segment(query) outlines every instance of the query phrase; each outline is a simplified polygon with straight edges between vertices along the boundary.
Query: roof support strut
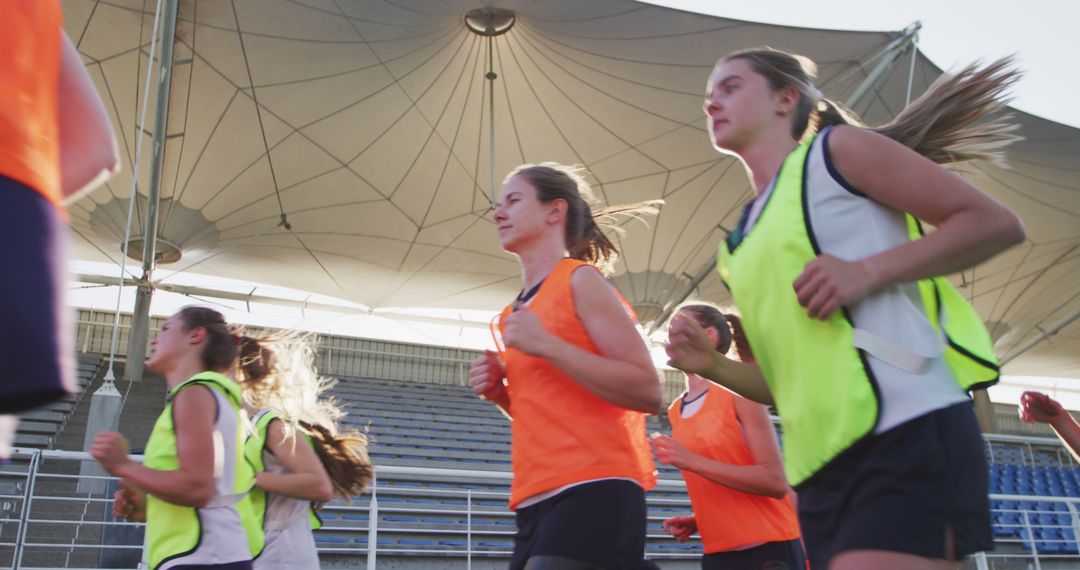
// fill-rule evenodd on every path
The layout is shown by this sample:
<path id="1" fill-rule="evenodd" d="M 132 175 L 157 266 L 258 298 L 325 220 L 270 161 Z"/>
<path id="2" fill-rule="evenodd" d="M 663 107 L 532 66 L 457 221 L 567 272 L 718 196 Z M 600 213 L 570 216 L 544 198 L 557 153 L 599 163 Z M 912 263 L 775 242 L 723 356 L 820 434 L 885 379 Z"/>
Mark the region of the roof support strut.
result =
<path id="1" fill-rule="evenodd" d="M 175 41 L 178 6 L 178 0 L 166 0 L 162 17 L 162 34 L 153 136 L 153 152 L 148 193 L 148 203 L 143 242 L 142 267 L 143 272 L 137 292 L 125 371 L 125 379 L 129 382 L 140 381 L 142 377 L 148 339 L 150 306 L 153 291 L 150 285 L 156 262 L 156 245 L 158 225 L 158 209 L 163 166 L 173 60 L 173 49 Z"/>

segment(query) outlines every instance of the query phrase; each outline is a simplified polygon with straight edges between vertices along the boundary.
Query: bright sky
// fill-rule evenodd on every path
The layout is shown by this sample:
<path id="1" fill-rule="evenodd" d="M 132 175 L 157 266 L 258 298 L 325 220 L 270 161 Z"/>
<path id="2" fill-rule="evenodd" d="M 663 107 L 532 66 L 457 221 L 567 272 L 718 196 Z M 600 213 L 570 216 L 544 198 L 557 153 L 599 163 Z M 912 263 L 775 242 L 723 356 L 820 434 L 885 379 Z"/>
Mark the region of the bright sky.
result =
<path id="1" fill-rule="evenodd" d="M 975 61 L 1015 54 L 1026 75 L 1015 90 L 1015 108 L 1056 121 L 1080 127 L 1080 107 L 1075 103 L 1080 89 L 1080 74 L 1074 72 L 1080 41 L 1075 24 L 1080 21 L 1080 0 L 1035 0 L 1021 5 L 1012 0 L 907 0 L 889 3 L 871 0 L 831 0 L 827 3 L 802 0 L 775 0 L 739 3 L 714 0 L 647 0 L 651 3 L 731 18 L 807 27 L 858 30 L 900 30 L 917 20 L 923 23 L 918 47 L 938 66 L 946 69 Z M 468 348 L 488 348 L 491 342 L 486 324 L 492 315 L 476 311 L 441 311 L 438 316 L 460 320 L 460 324 L 435 325 L 384 317 L 301 310 L 297 308 L 192 298 L 158 291 L 155 295 L 151 313 L 164 316 L 189 303 L 207 304 L 221 309 L 232 322 Z M 1035 387 L 1056 395 L 1071 409 L 1080 409 L 1080 383 L 1070 379 L 1010 378 L 990 392 L 995 401 L 1015 402 L 1024 387 Z M 77 306 L 111 311 L 116 307 L 116 287 L 73 288 L 70 301 Z M 234 291 L 250 292 L 252 283 L 194 275 L 180 275 L 169 282 Z M 338 301 L 260 285 L 257 294 L 334 304 Z M 119 269 L 111 265 L 74 262 L 73 271 L 116 276 Z M 134 290 L 127 287 L 120 306 L 127 312 L 133 306 Z M 666 361 L 661 348 L 653 354 L 658 366 Z M 169 271 L 160 268 L 155 278 L 165 277 Z"/>
<path id="2" fill-rule="evenodd" d="M 917 20 L 923 23 L 918 46 L 935 64 L 946 70 L 980 59 L 987 60 L 1017 53 L 1019 65 L 1026 73 L 1015 91 L 1014 106 L 1020 110 L 1080 128 L 1080 106 L 1076 103 L 1080 89 L 1080 74 L 1075 72 L 1080 46 L 1077 24 L 1080 20 L 1080 3 L 1075 0 L 1033 0 L 1021 3 L 1014 0 L 903 0 L 891 2 L 876 0 L 831 0 L 827 1 L 779 0 L 736 2 L 713 0 L 643 0 L 649 3 L 730 18 L 805 27 L 874 31 L 900 31 Z"/>

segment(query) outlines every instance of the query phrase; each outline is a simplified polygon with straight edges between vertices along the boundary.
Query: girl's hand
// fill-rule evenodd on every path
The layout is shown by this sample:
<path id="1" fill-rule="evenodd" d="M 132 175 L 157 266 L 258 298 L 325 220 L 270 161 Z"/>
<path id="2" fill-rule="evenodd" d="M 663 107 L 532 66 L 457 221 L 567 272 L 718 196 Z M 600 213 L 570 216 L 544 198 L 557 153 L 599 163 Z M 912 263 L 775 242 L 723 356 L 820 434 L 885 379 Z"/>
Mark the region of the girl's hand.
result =
<path id="1" fill-rule="evenodd" d="M 665 350 L 669 358 L 668 364 L 687 373 L 706 376 L 706 372 L 714 366 L 718 358 L 722 357 L 713 347 L 712 342 L 705 330 L 695 319 L 687 317 L 678 312 L 671 320 L 668 330 L 668 342 L 665 346 Z"/>
<path id="2" fill-rule="evenodd" d="M 666 465 L 670 465 L 679 469 L 685 469 L 689 470 L 695 455 L 672 437 L 656 433 L 650 438 L 649 442 L 658 462 Z"/>
<path id="3" fill-rule="evenodd" d="M 808 315 L 812 318 L 824 320 L 841 307 L 852 305 L 867 296 L 875 287 L 876 282 L 873 275 L 864 263 L 845 261 L 827 254 L 822 254 L 806 265 L 802 274 L 794 281 L 793 286 L 800 305 L 807 308 Z"/>
<path id="4" fill-rule="evenodd" d="M 669 518 L 663 522 L 663 530 L 675 538 L 680 542 L 686 542 L 690 537 L 698 532 L 698 528 L 695 515 Z"/>
<path id="5" fill-rule="evenodd" d="M 472 361 L 470 366 L 469 375 L 470 387 L 474 394 L 488 400 L 499 401 L 506 396 L 506 388 L 503 382 L 505 372 L 497 355 L 491 351 L 486 352 Z"/>
<path id="6" fill-rule="evenodd" d="M 117 469 L 130 462 L 128 455 L 128 444 L 126 438 L 118 432 L 103 431 L 98 433 L 93 440 L 90 452 L 93 458 L 97 460 L 108 473 L 116 475 Z"/>
<path id="7" fill-rule="evenodd" d="M 119 518 L 125 518 L 132 521 L 139 522 L 145 522 L 145 494 L 130 484 L 127 480 L 121 479 L 120 482 L 121 489 L 114 493 L 114 502 L 112 510 L 113 516 Z"/>
<path id="8" fill-rule="evenodd" d="M 1026 423 L 1033 423 L 1037 422 L 1049 424 L 1068 416 L 1068 413 L 1060 403 L 1045 394 L 1034 391 L 1026 391 L 1021 395 L 1019 411 L 1019 418 Z"/>
<path id="9" fill-rule="evenodd" d="M 538 316 L 527 309 L 521 309 L 510 314 L 502 320 L 505 326 L 502 336 L 507 348 L 515 348 L 533 356 L 541 356 L 548 343 L 552 337 L 544 328 Z"/>

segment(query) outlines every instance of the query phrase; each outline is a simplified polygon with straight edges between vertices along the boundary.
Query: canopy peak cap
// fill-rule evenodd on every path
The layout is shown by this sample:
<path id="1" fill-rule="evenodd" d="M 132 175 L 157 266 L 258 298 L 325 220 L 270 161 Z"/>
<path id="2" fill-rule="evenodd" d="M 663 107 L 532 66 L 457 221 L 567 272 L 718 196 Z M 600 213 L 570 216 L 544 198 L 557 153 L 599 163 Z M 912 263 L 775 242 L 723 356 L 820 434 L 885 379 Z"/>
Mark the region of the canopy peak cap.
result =
<path id="1" fill-rule="evenodd" d="M 497 8 L 483 7 L 470 10 L 464 14 L 464 22 L 467 28 L 472 32 L 482 36 L 492 37 L 504 34 L 512 28 L 517 18 L 513 11 Z"/>
<path id="2" fill-rule="evenodd" d="M 180 260 L 182 256 L 182 251 L 178 246 L 159 237 L 155 241 L 155 264 L 169 264 L 174 263 Z M 143 236 L 138 236 L 130 239 L 128 243 L 128 248 L 121 248 L 130 258 L 141 262 L 143 259 L 143 252 L 145 240 Z"/>

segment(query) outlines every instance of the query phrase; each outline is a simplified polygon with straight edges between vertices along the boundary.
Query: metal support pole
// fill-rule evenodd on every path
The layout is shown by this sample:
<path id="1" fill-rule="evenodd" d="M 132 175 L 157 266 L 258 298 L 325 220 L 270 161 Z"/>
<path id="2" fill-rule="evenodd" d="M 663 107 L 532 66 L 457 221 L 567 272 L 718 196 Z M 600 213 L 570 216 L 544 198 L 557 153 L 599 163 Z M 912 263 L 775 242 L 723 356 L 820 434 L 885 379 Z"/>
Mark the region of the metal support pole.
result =
<path id="1" fill-rule="evenodd" d="M 495 79 L 498 77 L 493 68 L 493 52 L 494 30 L 489 24 L 489 32 L 493 35 L 488 35 L 488 70 L 484 77 L 488 80 L 489 92 L 489 131 L 490 161 L 489 168 L 490 172 L 491 202 L 491 206 L 494 211 L 498 201 L 499 190 L 496 186 L 496 142 L 494 92 L 495 94 Z"/>
<path id="2" fill-rule="evenodd" d="M 148 192 L 146 222 L 143 239 L 142 267 L 143 271 L 141 279 L 144 284 L 138 287 L 124 378 L 130 382 L 141 380 L 146 353 L 149 329 L 149 314 L 152 292 L 150 285 L 155 265 L 159 197 L 164 163 L 164 156 L 172 75 L 173 53 L 176 31 L 178 0 L 166 0 L 162 21 L 161 53 L 158 77 L 153 138 L 153 155 Z M 126 254 L 130 244 L 124 244 Z"/>
<path id="3" fill-rule="evenodd" d="M 891 69 L 895 63 L 915 40 L 922 25 L 921 22 L 915 22 L 906 28 L 897 39 L 890 43 L 878 64 L 845 103 L 847 107 L 852 109 L 861 102 L 864 97 L 872 90 Z"/>
<path id="4" fill-rule="evenodd" d="M 1002 366 L 1025 353 L 1029 350 L 1057 333 L 1080 318 L 1080 307 L 1048 327 L 1038 329 L 1040 334 L 1009 351 L 1001 360 Z"/>
<path id="5" fill-rule="evenodd" d="M 985 389 L 978 389 L 971 392 L 975 414 L 981 430 L 984 433 L 999 433 L 996 415 L 987 390 Z"/>
<path id="6" fill-rule="evenodd" d="M 709 261 L 701 267 L 697 273 L 692 277 L 690 282 L 686 291 L 677 298 L 671 300 L 665 307 L 661 315 L 648 325 L 647 330 L 649 334 L 654 332 L 670 318 L 674 310 L 690 296 L 706 278 L 716 270 L 716 256 L 710 256 Z"/>

